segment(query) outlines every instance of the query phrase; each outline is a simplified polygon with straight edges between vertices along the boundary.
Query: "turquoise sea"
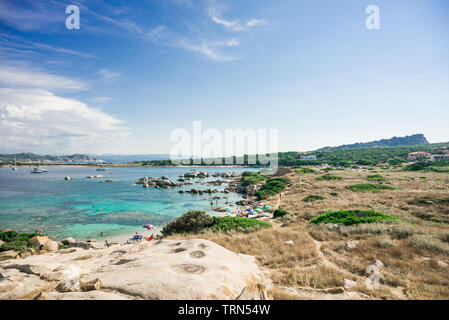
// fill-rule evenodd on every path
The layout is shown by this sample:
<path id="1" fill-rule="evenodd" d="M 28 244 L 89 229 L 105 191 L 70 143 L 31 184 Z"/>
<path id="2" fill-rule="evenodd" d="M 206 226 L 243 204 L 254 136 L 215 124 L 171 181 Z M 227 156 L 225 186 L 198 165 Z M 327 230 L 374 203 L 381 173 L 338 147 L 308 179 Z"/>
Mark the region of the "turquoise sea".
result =
<path id="1" fill-rule="evenodd" d="M 227 194 L 219 193 L 212 196 L 229 197 L 226 199 L 214 200 L 212 205 L 207 194 L 202 195 L 180 194 L 179 190 L 214 188 L 223 191 L 226 185 L 218 186 L 205 185 L 200 183 L 210 180 L 216 180 L 222 178 L 193 179 L 194 185 L 165 189 L 144 188 L 140 185 L 132 185 L 140 178 L 145 176 L 160 177 L 164 175 L 175 181 L 180 174 L 189 172 L 191 168 L 168 167 L 122 168 L 112 167 L 103 172 L 98 172 L 93 167 L 55 167 L 49 166 L 46 173 L 38 174 L 31 174 L 32 167 L 19 167 L 16 172 L 8 168 L 0 168 L 0 228 L 9 228 L 25 232 L 40 230 L 59 239 L 70 236 L 80 239 L 98 238 L 102 231 L 108 236 L 130 235 L 137 231 L 142 232 L 144 223 L 159 227 L 190 210 L 203 210 L 211 214 L 214 207 L 227 207 L 226 201 L 233 204 L 242 197 L 234 193 Z M 212 174 L 216 172 L 240 172 L 257 169 L 231 168 L 199 168 L 199 171 L 206 171 Z M 86 176 L 103 174 L 103 178 L 87 180 Z M 105 179 L 114 179 L 112 183 L 99 183 Z M 74 180 L 64 181 L 65 176 L 69 176 Z"/>

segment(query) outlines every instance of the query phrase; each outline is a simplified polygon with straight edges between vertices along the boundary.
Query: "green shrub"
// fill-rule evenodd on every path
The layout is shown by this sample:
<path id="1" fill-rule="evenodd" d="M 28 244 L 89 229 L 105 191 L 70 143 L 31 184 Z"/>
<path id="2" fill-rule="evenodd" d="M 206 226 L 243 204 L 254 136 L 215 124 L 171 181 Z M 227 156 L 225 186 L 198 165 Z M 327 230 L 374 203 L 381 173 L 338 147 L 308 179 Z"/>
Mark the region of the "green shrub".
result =
<path id="1" fill-rule="evenodd" d="M 161 232 L 164 235 L 170 235 L 176 233 L 195 233 L 200 231 L 204 229 L 212 227 L 214 221 L 212 217 L 208 215 L 203 211 L 196 210 L 198 211 L 191 211 L 184 214 L 179 218 L 169 223 L 164 226 Z"/>
<path id="2" fill-rule="evenodd" d="M 0 248 L 0 251 L 17 250 L 15 251 L 25 252 L 27 249 L 27 242 L 22 240 L 12 240 L 14 241 L 4 243 Z"/>
<path id="3" fill-rule="evenodd" d="M 323 196 L 317 195 L 310 195 L 306 197 L 303 200 L 303 201 L 308 202 L 312 202 L 320 200 L 324 200 L 327 199 Z"/>
<path id="4" fill-rule="evenodd" d="M 220 231 L 226 231 L 236 229 L 264 228 L 271 226 L 268 223 L 248 218 L 232 217 L 212 217 L 201 211 L 191 211 L 186 213 L 179 218 L 165 225 L 161 231 L 163 235 L 168 235 L 186 233 L 197 233 L 209 229 Z"/>
<path id="5" fill-rule="evenodd" d="M 295 173 L 300 174 L 312 174 L 317 172 L 318 171 L 312 168 L 305 167 L 295 168 Z"/>
<path id="6" fill-rule="evenodd" d="M 322 181 L 336 180 L 340 180 L 344 179 L 342 177 L 330 174 L 328 174 L 320 176 L 314 179 Z"/>
<path id="7" fill-rule="evenodd" d="M 247 172 L 249 171 L 242 173 L 242 185 L 246 186 L 256 184 L 258 184 L 264 181 L 265 181 L 266 177 L 254 172 Z"/>
<path id="8" fill-rule="evenodd" d="M 381 213 L 369 210 L 344 210 L 340 211 L 328 212 L 315 217 L 310 222 L 314 224 L 327 223 L 350 225 L 365 223 L 369 223 L 385 221 L 391 221 L 397 219 L 397 218 Z"/>
<path id="9" fill-rule="evenodd" d="M 286 184 L 290 183 L 290 179 L 283 177 L 277 177 L 275 178 L 271 178 L 267 180 L 267 181 L 258 192 L 256 192 L 255 196 L 260 200 L 266 199 L 277 194 L 281 192 L 286 188 Z"/>
<path id="10" fill-rule="evenodd" d="M 425 196 L 427 197 L 423 197 L 419 198 L 412 202 L 414 204 L 426 205 L 434 203 L 449 203 L 449 198 L 440 198 L 429 196 Z"/>
<path id="11" fill-rule="evenodd" d="M 260 200 L 264 200 L 276 195 L 277 193 L 271 190 L 261 190 L 257 192 L 256 191 L 255 196 Z"/>
<path id="12" fill-rule="evenodd" d="M 276 218 L 284 216 L 288 214 L 291 214 L 287 211 L 282 209 L 279 209 L 275 210 L 273 214 L 273 218 Z"/>
<path id="13" fill-rule="evenodd" d="M 377 184 L 357 184 L 355 185 L 350 185 L 349 188 L 351 191 L 358 192 L 378 192 L 382 190 L 396 190 L 396 188 L 389 185 Z"/>
<path id="14" fill-rule="evenodd" d="M 30 238 L 37 236 L 42 236 L 42 234 L 36 233 L 19 233 L 15 231 L 11 230 L 10 231 L 0 232 L 0 240 L 7 242 L 18 241 L 23 241 L 27 242 Z"/>
<path id="15" fill-rule="evenodd" d="M 367 176 L 367 178 L 365 179 L 372 181 L 386 181 L 386 178 L 379 174 L 375 174 L 377 175 L 371 175 Z"/>
<path id="16" fill-rule="evenodd" d="M 221 231 L 225 231 L 237 229 L 241 229 L 264 228 L 272 226 L 265 222 L 253 219 L 227 216 L 229 217 L 213 217 L 214 222 L 212 228 L 214 230 Z"/>
<path id="17" fill-rule="evenodd" d="M 424 171 L 445 172 L 449 172 L 449 161 L 438 161 L 436 162 L 418 162 L 408 165 L 403 168 L 404 171 Z"/>

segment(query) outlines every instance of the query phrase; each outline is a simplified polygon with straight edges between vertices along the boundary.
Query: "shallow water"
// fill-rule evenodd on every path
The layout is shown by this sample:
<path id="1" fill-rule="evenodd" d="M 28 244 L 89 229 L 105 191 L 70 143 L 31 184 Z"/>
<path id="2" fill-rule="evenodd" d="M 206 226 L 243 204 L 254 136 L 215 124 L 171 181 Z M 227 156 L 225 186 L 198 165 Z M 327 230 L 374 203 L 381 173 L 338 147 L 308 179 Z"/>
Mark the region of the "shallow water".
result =
<path id="1" fill-rule="evenodd" d="M 17 171 L 13 171 L 9 168 L 0 168 L 0 228 L 9 228 L 25 232 L 40 230 L 58 238 L 71 236 L 79 239 L 98 238 L 101 232 L 105 232 L 109 237 L 143 231 L 142 226 L 147 223 L 159 227 L 190 210 L 203 210 L 212 214 L 215 207 L 227 207 L 226 201 L 233 203 L 242 197 L 237 194 L 214 194 L 213 196 L 227 196 L 229 199 L 221 199 L 211 205 L 207 194 L 202 195 L 180 194 L 179 190 L 214 188 L 223 191 L 226 185 L 219 186 L 201 185 L 201 182 L 220 178 L 197 179 L 191 180 L 196 184 L 167 189 L 144 188 L 140 185 L 133 185 L 139 178 L 145 176 L 160 177 L 165 175 L 174 180 L 178 179 L 179 174 L 189 172 L 191 168 L 116 168 L 107 168 L 107 172 L 97 172 L 95 168 L 79 167 L 50 167 L 47 173 L 31 174 L 32 167 L 19 167 Z M 216 172 L 241 172 L 249 170 L 241 168 L 200 168 L 199 171 Z M 103 178 L 87 180 L 86 176 L 103 174 Z M 113 183 L 99 183 L 105 179 L 114 179 Z M 64 181 L 65 176 L 73 177 L 71 181 Z"/>

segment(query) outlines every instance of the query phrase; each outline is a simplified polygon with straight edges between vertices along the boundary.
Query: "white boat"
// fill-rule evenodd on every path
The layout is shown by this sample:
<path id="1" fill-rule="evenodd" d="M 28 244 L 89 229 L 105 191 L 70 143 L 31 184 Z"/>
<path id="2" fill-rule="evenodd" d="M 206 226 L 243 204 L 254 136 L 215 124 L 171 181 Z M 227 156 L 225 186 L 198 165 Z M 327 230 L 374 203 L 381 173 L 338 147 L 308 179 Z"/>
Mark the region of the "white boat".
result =
<path id="1" fill-rule="evenodd" d="M 12 170 L 15 171 L 17 170 L 16 163 L 16 155 L 15 158 L 14 167 L 12 167 Z"/>
<path id="2" fill-rule="evenodd" d="M 37 167 L 36 167 L 29 173 L 35 173 L 35 174 L 39 173 L 43 173 L 44 172 L 41 168 Z"/>

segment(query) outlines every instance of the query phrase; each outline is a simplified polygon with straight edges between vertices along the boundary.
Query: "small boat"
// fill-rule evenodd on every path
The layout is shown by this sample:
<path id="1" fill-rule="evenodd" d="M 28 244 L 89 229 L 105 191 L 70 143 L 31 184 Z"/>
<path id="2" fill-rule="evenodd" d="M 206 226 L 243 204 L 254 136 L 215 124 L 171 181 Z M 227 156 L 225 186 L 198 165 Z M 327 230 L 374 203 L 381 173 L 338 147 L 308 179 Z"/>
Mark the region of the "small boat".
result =
<path id="1" fill-rule="evenodd" d="M 16 156 L 15 158 L 14 167 L 12 167 L 12 170 L 15 171 L 17 170 L 16 163 Z"/>
<path id="2" fill-rule="evenodd" d="M 102 168 L 97 168 L 96 171 L 106 171 L 106 169 Z"/>
<path id="3" fill-rule="evenodd" d="M 41 169 L 42 168 L 36 167 L 32 170 L 34 171 L 29 172 L 31 173 L 38 174 L 36 173 L 41 173 L 45 172 Z"/>

